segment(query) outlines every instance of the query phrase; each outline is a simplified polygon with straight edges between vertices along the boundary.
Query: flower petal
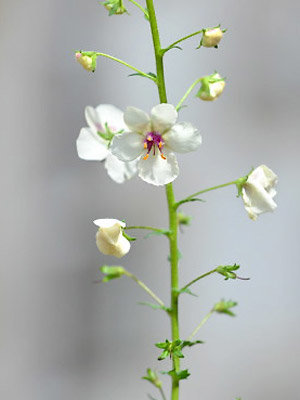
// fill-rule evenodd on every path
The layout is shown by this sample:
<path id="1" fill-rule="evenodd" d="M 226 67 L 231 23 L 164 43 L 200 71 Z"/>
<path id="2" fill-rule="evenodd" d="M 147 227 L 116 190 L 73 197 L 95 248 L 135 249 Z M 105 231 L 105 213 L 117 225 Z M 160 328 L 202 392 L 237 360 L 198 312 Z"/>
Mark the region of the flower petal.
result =
<path id="1" fill-rule="evenodd" d="M 176 157 L 174 153 L 167 150 L 164 153 L 166 159 L 162 158 L 158 151 L 154 157 L 151 153 L 148 159 L 144 160 L 143 158 L 140 159 L 138 164 L 139 176 L 142 179 L 146 182 L 157 186 L 164 185 L 173 181 L 177 177 L 179 173 L 179 169 Z"/>
<path id="2" fill-rule="evenodd" d="M 124 120 L 129 129 L 135 132 L 142 133 L 147 132 L 145 131 L 150 131 L 151 127 L 150 123 L 150 119 L 148 115 L 143 111 L 137 108 L 133 107 L 128 107 L 125 112 L 124 115 Z"/>
<path id="3" fill-rule="evenodd" d="M 119 132 L 123 130 L 127 130 L 126 126 L 124 122 L 124 113 L 119 109 L 113 105 L 107 104 L 100 104 L 96 109 L 98 116 L 100 124 L 103 128 L 105 131 L 105 124 L 107 124 L 110 130 L 114 133 L 115 133 Z"/>
<path id="4" fill-rule="evenodd" d="M 91 106 L 86 106 L 85 109 L 85 118 L 89 126 L 94 132 L 101 131 L 101 132 L 105 131 L 105 127 L 102 126 L 99 117 L 99 115 L 95 108 Z"/>
<path id="5" fill-rule="evenodd" d="M 94 160 L 101 161 L 105 159 L 109 153 L 106 142 L 101 138 L 99 136 L 96 132 L 89 128 L 82 128 L 76 142 L 77 151 L 79 157 L 85 160 Z"/>
<path id="6" fill-rule="evenodd" d="M 92 222 L 96 225 L 96 226 L 105 228 L 109 228 L 116 224 L 116 223 L 120 225 L 122 228 L 126 227 L 126 223 L 122 221 L 115 219 L 105 218 L 103 219 L 97 219 Z"/>
<path id="7" fill-rule="evenodd" d="M 248 214 L 251 219 L 256 220 L 257 216 L 265 212 L 269 212 L 275 210 L 277 206 L 272 197 L 266 192 L 262 186 L 253 185 L 253 184 L 246 183 L 243 188 L 242 193 L 242 197 L 244 202 L 245 208 Z"/>
<path id="8" fill-rule="evenodd" d="M 183 122 L 175 125 L 163 136 L 164 141 L 167 146 L 173 151 L 181 153 L 184 153 L 196 150 L 200 146 L 202 142 L 202 138 L 198 130 L 191 124 L 187 122 Z"/>
<path id="9" fill-rule="evenodd" d="M 152 108 L 151 113 L 151 118 L 152 126 L 153 130 L 161 133 L 161 134 L 165 132 L 171 128 L 176 122 L 178 117 L 178 114 L 174 106 L 170 104 L 163 103 L 156 106 Z"/>
<path id="10" fill-rule="evenodd" d="M 124 161 L 131 161 L 135 159 L 140 156 L 144 148 L 143 143 L 143 136 L 137 133 L 133 132 L 126 132 L 119 135 L 115 135 L 112 141 L 110 149 L 113 155 L 115 155 L 119 160 Z"/>
<path id="11" fill-rule="evenodd" d="M 136 160 L 128 162 L 124 162 L 119 160 L 117 157 L 110 153 L 107 157 L 104 165 L 110 178 L 114 180 L 115 182 L 120 183 L 124 183 L 124 181 L 129 179 L 133 177 L 137 172 L 137 162 Z"/>

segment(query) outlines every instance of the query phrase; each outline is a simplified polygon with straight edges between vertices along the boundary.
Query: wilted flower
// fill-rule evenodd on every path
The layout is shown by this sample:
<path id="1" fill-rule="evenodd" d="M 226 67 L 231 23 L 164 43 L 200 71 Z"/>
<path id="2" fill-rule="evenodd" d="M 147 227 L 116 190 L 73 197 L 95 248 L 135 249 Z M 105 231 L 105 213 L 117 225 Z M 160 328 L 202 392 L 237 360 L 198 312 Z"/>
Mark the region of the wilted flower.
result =
<path id="1" fill-rule="evenodd" d="M 129 130 L 122 134 L 114 136 L 111 146 L 111 152 L 123 161 L 138 160 L 138 166 L 139 176 L 146 182 L 156 185 L 164 185 L 172 181 L 178 176 L 179 172 L 178 164 L 174 152 L 184 153 L 196 150 L 200 145 L 202 140 L 199 132 L 191 124 L 186 122 L 176 123 L 178 115 L 174 106 L 170 104 L 160 104 L 152 108 L 150 117 L 145 112 L 133 107 L 128 107 L 124 114 L 124 120 Z"/>
<path id="2" fill-rule="evenodd" d="M 129 179 L 135 175 L 137 171 L 136 162 L 125 162 L 121 161 L 110 152 L 109 146 L 114 134 L 122 131 L 127 128 L 123 120 L 123 112 L 113 105 L 105 104 L 101 104 L 95 108 L 88 106 L 85 109 L 85 117 L 89 127 L 82 128 L 76 142 L 78 155 L 81 158 L 85 160 L 90 160 L 105 161 L 104 165 L 109 176 L 118 183 L 122 183 L 127 179 Z"/>
<path id="3" fill-rule="evenodd" d="M 207 47 L 217 47 L 223 36 L 223 31 L 219 28 L 221 27 L 216 27 L 214 28 L 210 28 L 206 29 L 203 31 L 203 35 L 201 41 L 200 46 Z"/>
<path id="4" fill-rule="evenodd" d="M 262 165 L 254 169 L 249 175 L 246 181 L 243 185 L 242 190 L 242 197 L 244 202 L 245 208 L 249 216 L 252 220 L 256 220 L 258 215 L 265 212 L 274 211 L 277 206 L 273 199 L 276 194 L 275 188 L 277 181 L 277 177 L 271 169 L 264 165 Z"/>
<path id="5" fill-rule="evenodd" d="M 203 77 L 201 81 L 201 86 L 197 94 L 197 98 L 198 97 L 205 101 L 212 101 L 218 98 L 222 93 L 224 89 L 225 85 L 225 79 L 221 77 L 218 73 L 214 73 L 214 74 L 207 76 Z"/>
<path id="6" fill-rule="evenodd" d="M 99 251 L 106 255 L 112 255 L 118 258 L 122 257 L 129 252 L 130 248 L 130 242 L 123 236 L 123 232 L 122 228 L 125 228 L 126 224 L 123 222 L 116 219 L 98 219 L 92 222 L 99 227 L 96 236 L 96 243 Z"/>

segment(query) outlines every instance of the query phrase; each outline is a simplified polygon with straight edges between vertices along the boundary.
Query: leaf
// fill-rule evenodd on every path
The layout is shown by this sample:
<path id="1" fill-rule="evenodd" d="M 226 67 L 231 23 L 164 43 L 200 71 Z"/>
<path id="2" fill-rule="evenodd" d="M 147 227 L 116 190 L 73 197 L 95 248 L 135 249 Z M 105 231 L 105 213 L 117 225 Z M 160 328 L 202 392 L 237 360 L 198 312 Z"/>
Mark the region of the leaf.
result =
<path id="1" fill-rule="evenodd" d="M 147 395 L 150 400 L 158 400 L 156 399 L 149 394 Z"/>
<path id="2" fill-rule="evenodd" d="M 152 73 L 153 72 L 149 72 L 146 74 L 150 76 L 146 76 L 138 72 L 137 73 L 133 73 L 128 75 L 130 77 L 135 76 L 139 76 L 145 78 L 151 79 L 150 77 L 157 79 L 157 78 L 156 74 Z"/>
<path id="3" fill-rule="evenodd" d="M 190 375 L 190 374 L 187 369 L 179 371 L 176 373 L 174 369 L 173 370 L 167 371 L 160 371 L 161 374 L 166 374 L 172 377 L 177 377 L 178 381 L 179 380 L 187 379 Z"/>
<path id="4" fill-rule="evenodd" d="M 162 306 L 158 304 L 154 304 L 149 302 L 139 302 L 138 304 L 147 306 L 152 307 L 150 308 L 157 310 L 155 309 L 160 309 L 165 311 L 170 312 L 170 308 L 163 306 Z"/>
<path id="5" fill-rule="evenodd" d="M 195 297 L 198 297 L 198 295 L 197 295 L 192 292 L 191 291 L 189 288 L 185 288 L 181 289 L 173 289 L 174 291 L 175 292 L 179 294 L 185 293 L 191 295 Z"/>
<path id="6" fill-rule="evenodd" d="M 182 346 L 182 348 L 187 347 L 191 347 L 197 344 L 203 344 L 204 342 L 200 340 L 196 340 L 198 341 L 192 341 L 194 342 L 188 341 L 183 341 Z"/>
<path id="7" fill-rule="evenodd" d="M 148 234 L 144 236 L 144 239 L 146 239 L 152 236 L 158 236 L 167 235 L 168 233 L 168 231 L 166 230 L 162 230 L 160 231 L 152 231 L 148 233 Z"/>

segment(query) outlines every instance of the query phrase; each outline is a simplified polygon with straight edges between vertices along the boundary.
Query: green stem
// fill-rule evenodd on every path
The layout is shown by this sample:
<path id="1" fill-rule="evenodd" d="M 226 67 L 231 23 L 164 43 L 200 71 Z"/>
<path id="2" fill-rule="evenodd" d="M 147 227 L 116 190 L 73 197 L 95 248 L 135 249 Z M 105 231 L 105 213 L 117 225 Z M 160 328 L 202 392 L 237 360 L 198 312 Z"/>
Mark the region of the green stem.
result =
<path id="1" fill-rule="evenodd" d="M 178 304 L 178 291 L 179 286 L 178 267 L 178 258 L 177 235 L 178 226 L 177 219 L 177 212 L 175 206 L 175 201 L 172 183 L 166 184 L 166 192 L 169 214 L 169 237 L 171 273 L 171 310 L 169 314 L 171 319 L 172 342 L 180 338 L 179 333 Z M 149 14 L 149 18 L 155 55 L 157 78 L 157 83 L 160 101 L 162 103 L 167 103 L 167 98 L 164 74 L 163 57 L 164 52 L 161 48 L 158 28 L 153 0 L 146 0 L 147 7 Z M 172 383 L 171 400 L 179 400 L 179 381 L 175 373 L 172 376 Z M 172 355 L 174 372 L 180 372 L 180 359 L 176 356 Z"/>
<path id="2" fill-rule="evenodd" d="M 164 392 L 161 386 L 159 389 L 159 391 L 161 395 L 163 400 L 166 400 L 166 397 Z"/>
<path id="3" fill-rule="evenodd" d="M 140 280 L 133 274 L 127 271 L 125 271 L 125 275 L 133 280 L 145 291 L 157 302 L 160 306 L 165 307 L 165 305 L 161 299 L 149 288 Z"/>
<path id="4" fill-rule="evenodd" d="M 198 281 L 216 272 L 216 269 L 214 269 L 196 278 L 184 286 L 181 290 L 185 290 L 186 289 Z"/>
<path id="5" fill-rule="evenodd" d="M 105 57 L 112 60 L 117 62 L 131 69 L 145 77 L 146 77 L 156 82 L 156 78 L 142 71 L 126 62 L 122 60 L 107 54 L 98 52 L 95 55 Z M 86 53 L 84 52 L 83 52 L 81 53 Z"/>
<path id="6" fill-rule="evenodd" d="M 149 19 L 148 13 L 139 3 L 134 0 L 127 0 L 129 1 L 137 7 L 143 12 L 147 19 L 148 17 Z"/>
<path id="7" fill-rule="evenodd" d="M 123 228 L 126 230 L 137 229 L 148 230 L 162 234 L 167 236 L 169 235 L 169 231 L 161 229 L 148 226 L 130 226 Z"/>
<path id="8" fill-rule="evenodd" d="M 188 338 L 189 341 L 193 340 L 192 339 L 203 325 L 207 322 L 209 318 L 213 315 L 214 311 L 215 310 L 211 310 L 203 319 L 200 323 L 195 329 L 192 333 Z"/>
<path id="9" fill-rule="evenodd" d="M 203 33 L 203 29 L 200 30 L 195 32 L 184 37 L 183 37 L 180 39 L 176 41 L 169 46 L 165 49 L 163 49 L 164 54 L 166 52 L 175 46 L 183 41 L 199 34 Z"/>
<path id="10" fill-rule="evenodd" d="M 237 184 L 237 180 L 235 181 L 233 181 L 223 184 L 208 188 L 197 192 L 176 203 L 175 206 L 176 210 L 181 204 L 188 202 L 196 196 L 211 191 L 222 188 L 232 185 L 236 185 Z"/>
<path id="11" fill-rule="evenodd" d="M 193 82 L 193 83 L 188 89 L 177 105 L 176 108 L 177 112 L 181 106 L 187 98 L 194 88 L 203 78 L 198 78 L 198 79 Z"/>

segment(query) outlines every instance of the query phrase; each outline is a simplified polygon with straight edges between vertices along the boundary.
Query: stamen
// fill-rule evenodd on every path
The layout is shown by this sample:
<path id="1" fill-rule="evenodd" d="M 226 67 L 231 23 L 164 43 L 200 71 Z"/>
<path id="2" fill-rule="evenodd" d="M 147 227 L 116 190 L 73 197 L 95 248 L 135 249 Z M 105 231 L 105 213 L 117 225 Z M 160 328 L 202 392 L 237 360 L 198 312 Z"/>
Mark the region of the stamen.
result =
<path id="1" fill-rule="evenodd" d="M 163 145 L 163 142 L 161 140 L 159 143 L 159 149 L 161 149 Z"/>
<path id="2" fill-rule="evenodd" d="M 144 142 L 144 149 L 147 149 L 147 144 L 148 143 Z"/>
<path id="3" fill-rule="evenodd" d="M 162 152 L 161 153 L 161 158 L 165 160 L 166 160 L 166 158 Z"/>
<path id="4" fill-rule="evenodd" d="M 148 132 L 145 138 L 143 145 L 144 149 L 147 150 L 147 154 L 143 157 L 144 161 L 148 159 L 150 154 L 152 153 L 155 158 L 156 155 L 156 146 L 159 151 L 162 158 L 162 159 L 166 160 L 166 158 L 163 153 L 162 151 L 164 146 L 164 142 L 160 133 L 158 132 Z"/>
<path id="5" fill-rule="evenodd" d="M 149 153 L 148 153 L 142 158 L 145 160 L 147 160 L 149 157 Z"/>

